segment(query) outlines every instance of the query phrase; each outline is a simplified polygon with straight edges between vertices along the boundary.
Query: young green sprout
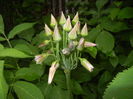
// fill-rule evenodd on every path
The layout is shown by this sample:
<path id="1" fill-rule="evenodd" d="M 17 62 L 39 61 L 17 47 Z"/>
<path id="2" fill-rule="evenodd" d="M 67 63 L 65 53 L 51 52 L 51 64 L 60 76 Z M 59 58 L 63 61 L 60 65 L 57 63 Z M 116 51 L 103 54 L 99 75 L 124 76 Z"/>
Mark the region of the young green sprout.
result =
<path id="1" fill-rule="evenodd" d="M 85 38 L 88 34 L 87 24 L 84 25 L 81 31 L 80 28 L 80 24 L 79 17 L 78 13 L 75 15 L 72 21 L 73 24 L 71 24 L 71 20 L 69 15 L 67 19 L 66 19 L 64 14 L 62 11 L 61 16 L 59 22 L 59 24 L 56 23 L 58 23 L 53 15 L 51 13 L 51 21 L 50 25 L 52 28 L 51 30 L 48 26 L 48 25 L 45 24 L 45 32 L 47 39 L 48 40 L 43 41 L 42 45 L 39 45 L 44 47 L 49 48 L 43 51 L 45 53 L 38 55 L 35 56 L 35 60 L 37 64 L 42 64 L 42 63 L 48 55 L 52 55 L 54 57 L 54 61 L 53 61 L 51 66 L 49 70 L 48 83 L 49 84 L 51 84 L 53 80 L 56 70 L 59 68 L 63 69 L 65 73 L 67 80 L 69 80 L 68 73 L 69 75 L 70 71 L 74 69 L 78 66 L 78 65 L 80 61 L 81 65 L 89 71 L 92 72 L 94 68 L 87 59 L 83 58 L 80 57 L 82 57 L 82 53 L 86 47 L 95 47 L 96 45 L 95 43 L 89 42 Z M 48 50 L 50 50 L 50 53 L 48 53 Z"/>

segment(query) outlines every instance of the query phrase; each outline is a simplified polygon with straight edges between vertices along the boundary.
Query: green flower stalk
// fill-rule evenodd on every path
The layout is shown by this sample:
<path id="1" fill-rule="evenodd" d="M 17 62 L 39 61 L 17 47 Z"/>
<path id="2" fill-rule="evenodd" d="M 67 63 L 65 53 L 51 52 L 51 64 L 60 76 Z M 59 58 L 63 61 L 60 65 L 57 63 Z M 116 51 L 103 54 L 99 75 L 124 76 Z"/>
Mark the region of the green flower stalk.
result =
<path id="1" fill-rule="evenodd" d="M 87 36 L 88 35 L 88 31 L 87 24 L 85 24 L 82 29 L 81 32 L 82 37 L 83 36 Z"/>
<path id="2" fill-rule="evenodd" d="M 53 38 L 54 41 L 59 42 L 61 40 L 61 36 L 58 29 L 57 24 L 54 29 Z"/>
<path id="3" fill-rule="evenodd" d="M 73 24 L 77 24 L 75 23 L 79 22 L 79 16 L 78 12 L 77 12 L 72 21 Z"/>
<path id="4" fill-rule="evenodd" d="M 51 14 L 51 20 L 50 25 L 51 27 L 55 27 L 57 24 L 57 22 L 54 16 Z"/>
<path id="5" fill-rule="evenodd" d="M 58 61 L 54 61 L 51 66 L 49 70 L 48 83 L 49 84 L 53 83 L 52 82 L 56 71 L 59 66 L 59 62 Z"/>
<path id="6" fill-rule="evenodd" d="M 61 25 L 65 24 L 66 20 L 66 19 L 63 12 L 61 12 L 61 17 L 59 23 Z"/>
<path id="7" fill-rule="evenodd" d="M 68 17 L 65 24 L 63 26 L 63 30 L 64 30 L 68 32 L 72 29 L 71 20 L 70 21 L 70 16 L 68 16 Z"/>
<path id="8" fill-rule="evenodd" d="M 84 58 L 79 58 L 82 66 L 86 68 L 88 71 L 92 72 L 94 68 L 90 62 L 88 60 Z"/>
<path id="9" fill-rule="evenodd" d="M 45 29 L 44 27 L 46 35 L 47 36 L 51 36 L 53 33 L 51 29 L 46 25 L 48 24 L 45 24 Z"/>

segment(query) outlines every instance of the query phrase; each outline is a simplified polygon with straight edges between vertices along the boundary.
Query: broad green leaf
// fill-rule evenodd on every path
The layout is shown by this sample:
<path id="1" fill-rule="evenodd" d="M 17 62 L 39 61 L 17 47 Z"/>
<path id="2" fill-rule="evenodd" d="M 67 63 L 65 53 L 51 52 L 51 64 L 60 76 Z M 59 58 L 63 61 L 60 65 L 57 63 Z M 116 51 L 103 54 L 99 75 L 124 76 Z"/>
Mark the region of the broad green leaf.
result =
<path id="1" fill-rule="evenodd" d="M 14 48 L 21 51 L 30 55 L 37 55 L 38 53 L 38 51 L 36 47 L 31 45 L 32 44 L 26 43 L 18 43 L 20 44 L 16 44 L 16 46 Z"/>
<path id="2" fill-rule="evenodd" d="M 124 8 L 119 12 L 118 17 L 120 19 L 128 19 L 133 18 L 133 7 L 126 7 Z"/>
<path id="3" fill-rule="evenodd" d="M 98 9 L 99 10 L 104 7 L 105 4 L 108 3 L 108 0 L 97 0 L 96 2 L 96 6 Z"/>
<path id="4" fill-rule="evenodd" d="M 71 87 L 72 91 L 75 95 L 79 95 L 84 93 L 82 88 L 80 84 L 76 81 L 75 80 L 71 80 Z"/>
<path id="5" fill-rule="evenodd" d="M 39 64 L 31 64 L 30 67 L 25 68 L 27 67 L 21 68 L 16 72 L 15 77 L 18 79 L 23 79 L 28 81 L 32 81 L 40 78 L 44 72 L 45 68 L 45 67 Z"/>
<path id="6" fill-rule="evenodd" d="M 129 67 L 133 65 L 133 49 L 129 54 L 126 60 L 125 61 L 124 66 L 125 66 Z"/>
<path id="7" fill-rule="evenodd" d="M 119 14 L 120 8 L 112 8 L 110 12 L 110 15 L 109 15 L 112 20 L 114 20 L 117 16 Z"/>
<path id="8" fill-rule="evenodd" d="M 106 53 L 111 52 L 114 47 L 114 41 L 115 43 L 113 35 L 106 31 L 102 31 L 100 34 L 100 36 L 99 34 L 96 40 L 96 43 L 99 50 L 100 50 L 104 53 Z"/>
<path id="9" fill-rule="evenodd" d="M 89 47 L 85 49 L 85 52 L 89 53 L 93 58 L 96 58 L 97 52 L 97 48 L 95 47 Z"/>
<path id="10" fill-rule="evenodd" d="M 31 58 L 33 56 L 30 56 L 16 49 L 12 48 L 6 48 L 0 51 L 0 57 L 8 57 L 21 58 Z"/>
<path id="11" fill-rule="evenodd" d="M 38 87 L 31 83 L 23 81 L 17 81 L 17 82 L 13 84 L 13 89 L 14 87 L 15 92 L 17 95 L 19 99 L 44 99 L 44 97 L 42 93 Z"/>
<path id="12" fill-rule="evenodd" d="M 133 93 L 132 95 L 133 89 L 133 82 L 132 84 L 133 80 L 132 78 L 133 72 L 133 67 L 129 68 L 129 69 L 122 72 L 117 75 L 114 79 L 113 81 L 112 79 L 112 81 L 109 85 L 105 92 L 104 93 L 103 99 L 133 99 Z"/>
<path id="13" fill-rule="evenodd" d="M 6 99 L 8 91 L 8 86 L 3 75 L 4 65 L 4 61 L 1 60 L 0 63 L 0 99 Z"/>
<path id="14" fill-rule="evenodd" d="M 118 21 L 113 21 L 106 19 L 104 20 L 102 20 L 101 24 L 100 24 L 102 28 L 104 28 L 106 30 L 113 32 L 119 32 L 125 30 L 127 30 L 128 29 L 127 24 L 123 22 L 118 22 L 120 21 L 116 22 Z"/>
<path id="15" fill-rule="evenodd" d="M 31 28 L 32 28 L 35 23 L 24 23 L 20 24 L 16 26 L 9 32 L 8 37 L 9 39 L 14 38 L 14 36 L 22 32 Z"/>
<path id="16" fill-rule="evenodd" d="M 0 34 L 3 33 L 4 33 L 4 24 L 3 19 L 1 13 L 0 16 Z"/>
<path id="17" fill-rule="evenodd" d="M 96 28 L 91 29 L 89 32 L 87 38 L 86 36 L 86 40 L 93 42 L 94 42 L 97 37 L 100 33 L 102 29 L 99 24 L 97 27 L 96 25 Z"/>
<path id="18" fill-rule="evenodd" d="M 3 50 L 4 48 L 4 47 L 1 43 L 0 45 L 0 50 Z"/>
<path id="19" fill-rule="evenodd" d="M 4 37 L 0 37 L 0 41 L 5 41 L 6 39 Z"/>
<path id="20" fill-rule="evenodd" d="M 34 28 L 29 28 L 31 29 L 28 29 L 25 31 L 19 34 L 18 33 L 19 38 L 22 38 L 28 41 L 31 41 L 33 37 L 33 36 L 35 33 L 35 32 Z"/>
<path id="21" fill-rule="evenodd" d="M 116 67 L 118 65 L 119 61 L 117 56 L 115 57 L 110 57 L 109 59 L 110 63 L 114 66 L 112 67 Z"/>
<path id="22" fill-rule="evenodd" d="M 41 81 L 43 82 L 39 82 L 37 85 L 41 90 L 43 92 L 44 98 L 45 99 L 69 99 L 67 98 L 68 94 L 67 96 L 67 92 L 68 91 L 64 90 L 58 86 L 50 84 L 49 86 L 48 83 L 45 81 Z M 65 89 L 66 89 L 66 88 L 65 87 Z M 56 97 L 57 98 L 55 98 L 55 97 Z"/>

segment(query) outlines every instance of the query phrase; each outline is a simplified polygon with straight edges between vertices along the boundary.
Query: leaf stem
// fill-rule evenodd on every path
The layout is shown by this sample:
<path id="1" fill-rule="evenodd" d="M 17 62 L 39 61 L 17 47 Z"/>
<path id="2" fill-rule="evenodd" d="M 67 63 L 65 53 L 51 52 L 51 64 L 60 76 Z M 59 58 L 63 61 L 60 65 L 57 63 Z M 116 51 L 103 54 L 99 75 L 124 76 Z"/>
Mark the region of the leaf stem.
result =
<path id="1" fill-rule="evenodd" d="M 9 40 L 5 34 L 6 33 L 2 33 L 7 41 L 8 44 L 11 49 L 12 47 L 12 46 Z"/>

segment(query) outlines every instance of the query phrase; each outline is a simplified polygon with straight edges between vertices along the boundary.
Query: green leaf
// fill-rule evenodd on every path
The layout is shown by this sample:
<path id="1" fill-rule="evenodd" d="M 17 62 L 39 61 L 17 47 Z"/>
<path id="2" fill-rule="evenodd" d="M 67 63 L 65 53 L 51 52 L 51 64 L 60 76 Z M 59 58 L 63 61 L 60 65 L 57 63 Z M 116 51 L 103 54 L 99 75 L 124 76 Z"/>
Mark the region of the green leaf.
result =
<path id="1" fill-rule="evenodd" d="M 82 88 L 80 84 L 74 80 L 71 80 L 71 83 L 72 91 L 75 95 L 79 95 L 84 93 Z"/>
<path id="2" fill-rule="evenodd" d="M 0 33 L 4 33 L 4 24 L 2 16 L 0 14 Z"/>
<path id="3" fill-rule="evenodd" d="M 128 29 L 127 25 L 123 22 L 116 21 L 112 21 L 107 19 L 103 20 L 105 19 L 101 20 L 101 24 L 100 24 L 102 27 L 103 28 L 106 30 L 113 32 L 119 32 L 125 30 L 126 30 Z"/>
<path id="4" fill-rule="evenodd" d="M 125 61 L 124 66 L 125 66 L 129 67 L 133 65 L 133 49 L 129 54 L 126 60 Z"/>
<path id="5" fill-rule="evenodd" d="M 1 43 L 0 45 L 0 50 L 3 50 L 4 48 L 4 47 Z"/>
<path id="6" fill-rule="evenodd" d="M 106 53 L 111 52 L 114 47 L 114 41 L 115 43 L 113 35 L 106 31 L 102 31 L 100 34 L 100 36 L 99 34 L 96 40 L 96 43 L 99 50 L 100 50 L 104 53 Z"/>
<path id="7" fill-rule="evenodd" d="M 0 37 L 0 41 L 5 41 L 6 39 L 4 37 Z"/>
<path id="8" fill-rule="evenodd" d="M 17 81 L 17 82 L 13 84 L 13 89 L 14 87 L 15 92 L 17 95 L 19 99 L 44 99 L 44 97 L 39 88 L 33 84 L 28 82 L 22 81 Z"/>
<path id="9" fill-rule="evenodd" d="M 6 48 L 0 51 L 0 57 L 7 57 L 20 58 L 31 58 L 33 56 L 30 56 L 16 49 L 12 48 Z"/>
<path id="10" fill-rule="evenodd" d="M 133 99 L 133 93 L 132 95 L 133 89 L 133 82 L 132 84 L 133 80 L 132 78 L 133 72 L 133 67 L 129 68 L 129 69 L 122 72 L 117 75 L 114 79 L 109 85 L 104 94 L 103 99 Z"/>
<path id="11" fill-rule="evenodd" d="M 90 30 L 92 31 L 89 31 L 88 35 L 89 34 L 86 38 L 88 41 L 94 42 L 97 37 L 101 31 L 101 28 L 99 24 L 98 26 L 95 26 L 97 27 Z"/>
<path id="12" fill-rule="evenodd" d="M 112 8 L 110 12 L 110 15 L 109 15 L 112 20 L 114 20 L 117 16 L 119 14 L 120 8 Z"/>
<path id="13" fill-rule="evenodd" d="M 109 59 L 110 63 L 114 66 L 112 67 L 116 67 L 118 65 L 119 61 L 117 56 L 115 57 L 110 57 Z"/>
<path id="14" fill-rule="evenodd" d="M 99 10 L 104 7 L 104 5 L 108 3 L 108 0 L 97 0 L 96 2 L 96 6 Z"/>
<path id="15" fill-rule="evenodd" d="M 36 47 L 31 45 L 32 44 L 26 43 L 19 43 L 21 44 L 16 44 L 16 46 L 14 48 L 21 51 L 30 55 L 37 55 L 38 53 L 38 51 Z"/>
<path id="16" fill-rule="evenodd" d="M 0 99 L 6 99 L 8 91 L 8 86 L 3 75 L 4 63 L 5 62 L 1 60 L 0 63 Z"/>
<path id="17" fill-rule="evenodd" d="M 133 18 L 133 8 L 131 7 L 126 7 L 124 8 L 119 12 L 118 17 L 120 19 L 128 19 Z"/>
<path id="18" fill-rule="evenodd" d="M 93 58 L 96 58 L 97 52 L 97 51 L 96 47 L 89 47 L 85 49 L 86 52 L 90 54 Z"/>
<path id="19" fill-rule="evenodd" d="M 36 72 L 38 71 L 38 68 L 35 69 L 31 68 L 27 68 L 23 67 L 25 68 L 21 68 L 16 72 L 16 76 L 14 76 L 18 79 L 23 79 L 28 81 L 32 81 L 37 79 L 41 77 L 40 73 Z M 41 68 L 42 70 L 44 69 L 42 68 Z M 37 64 L 37 66 L 38 66 L 38 65 Z"/>
<path id="20" fill-rule="evenodd" d="M 8 37 L 9 39 L 14 38 L 14 36 L 22 32 L 31 28 L 32 28 L 35 23 L 24 23 L 20 24 L 16 26 L 9 32 Z"/>

